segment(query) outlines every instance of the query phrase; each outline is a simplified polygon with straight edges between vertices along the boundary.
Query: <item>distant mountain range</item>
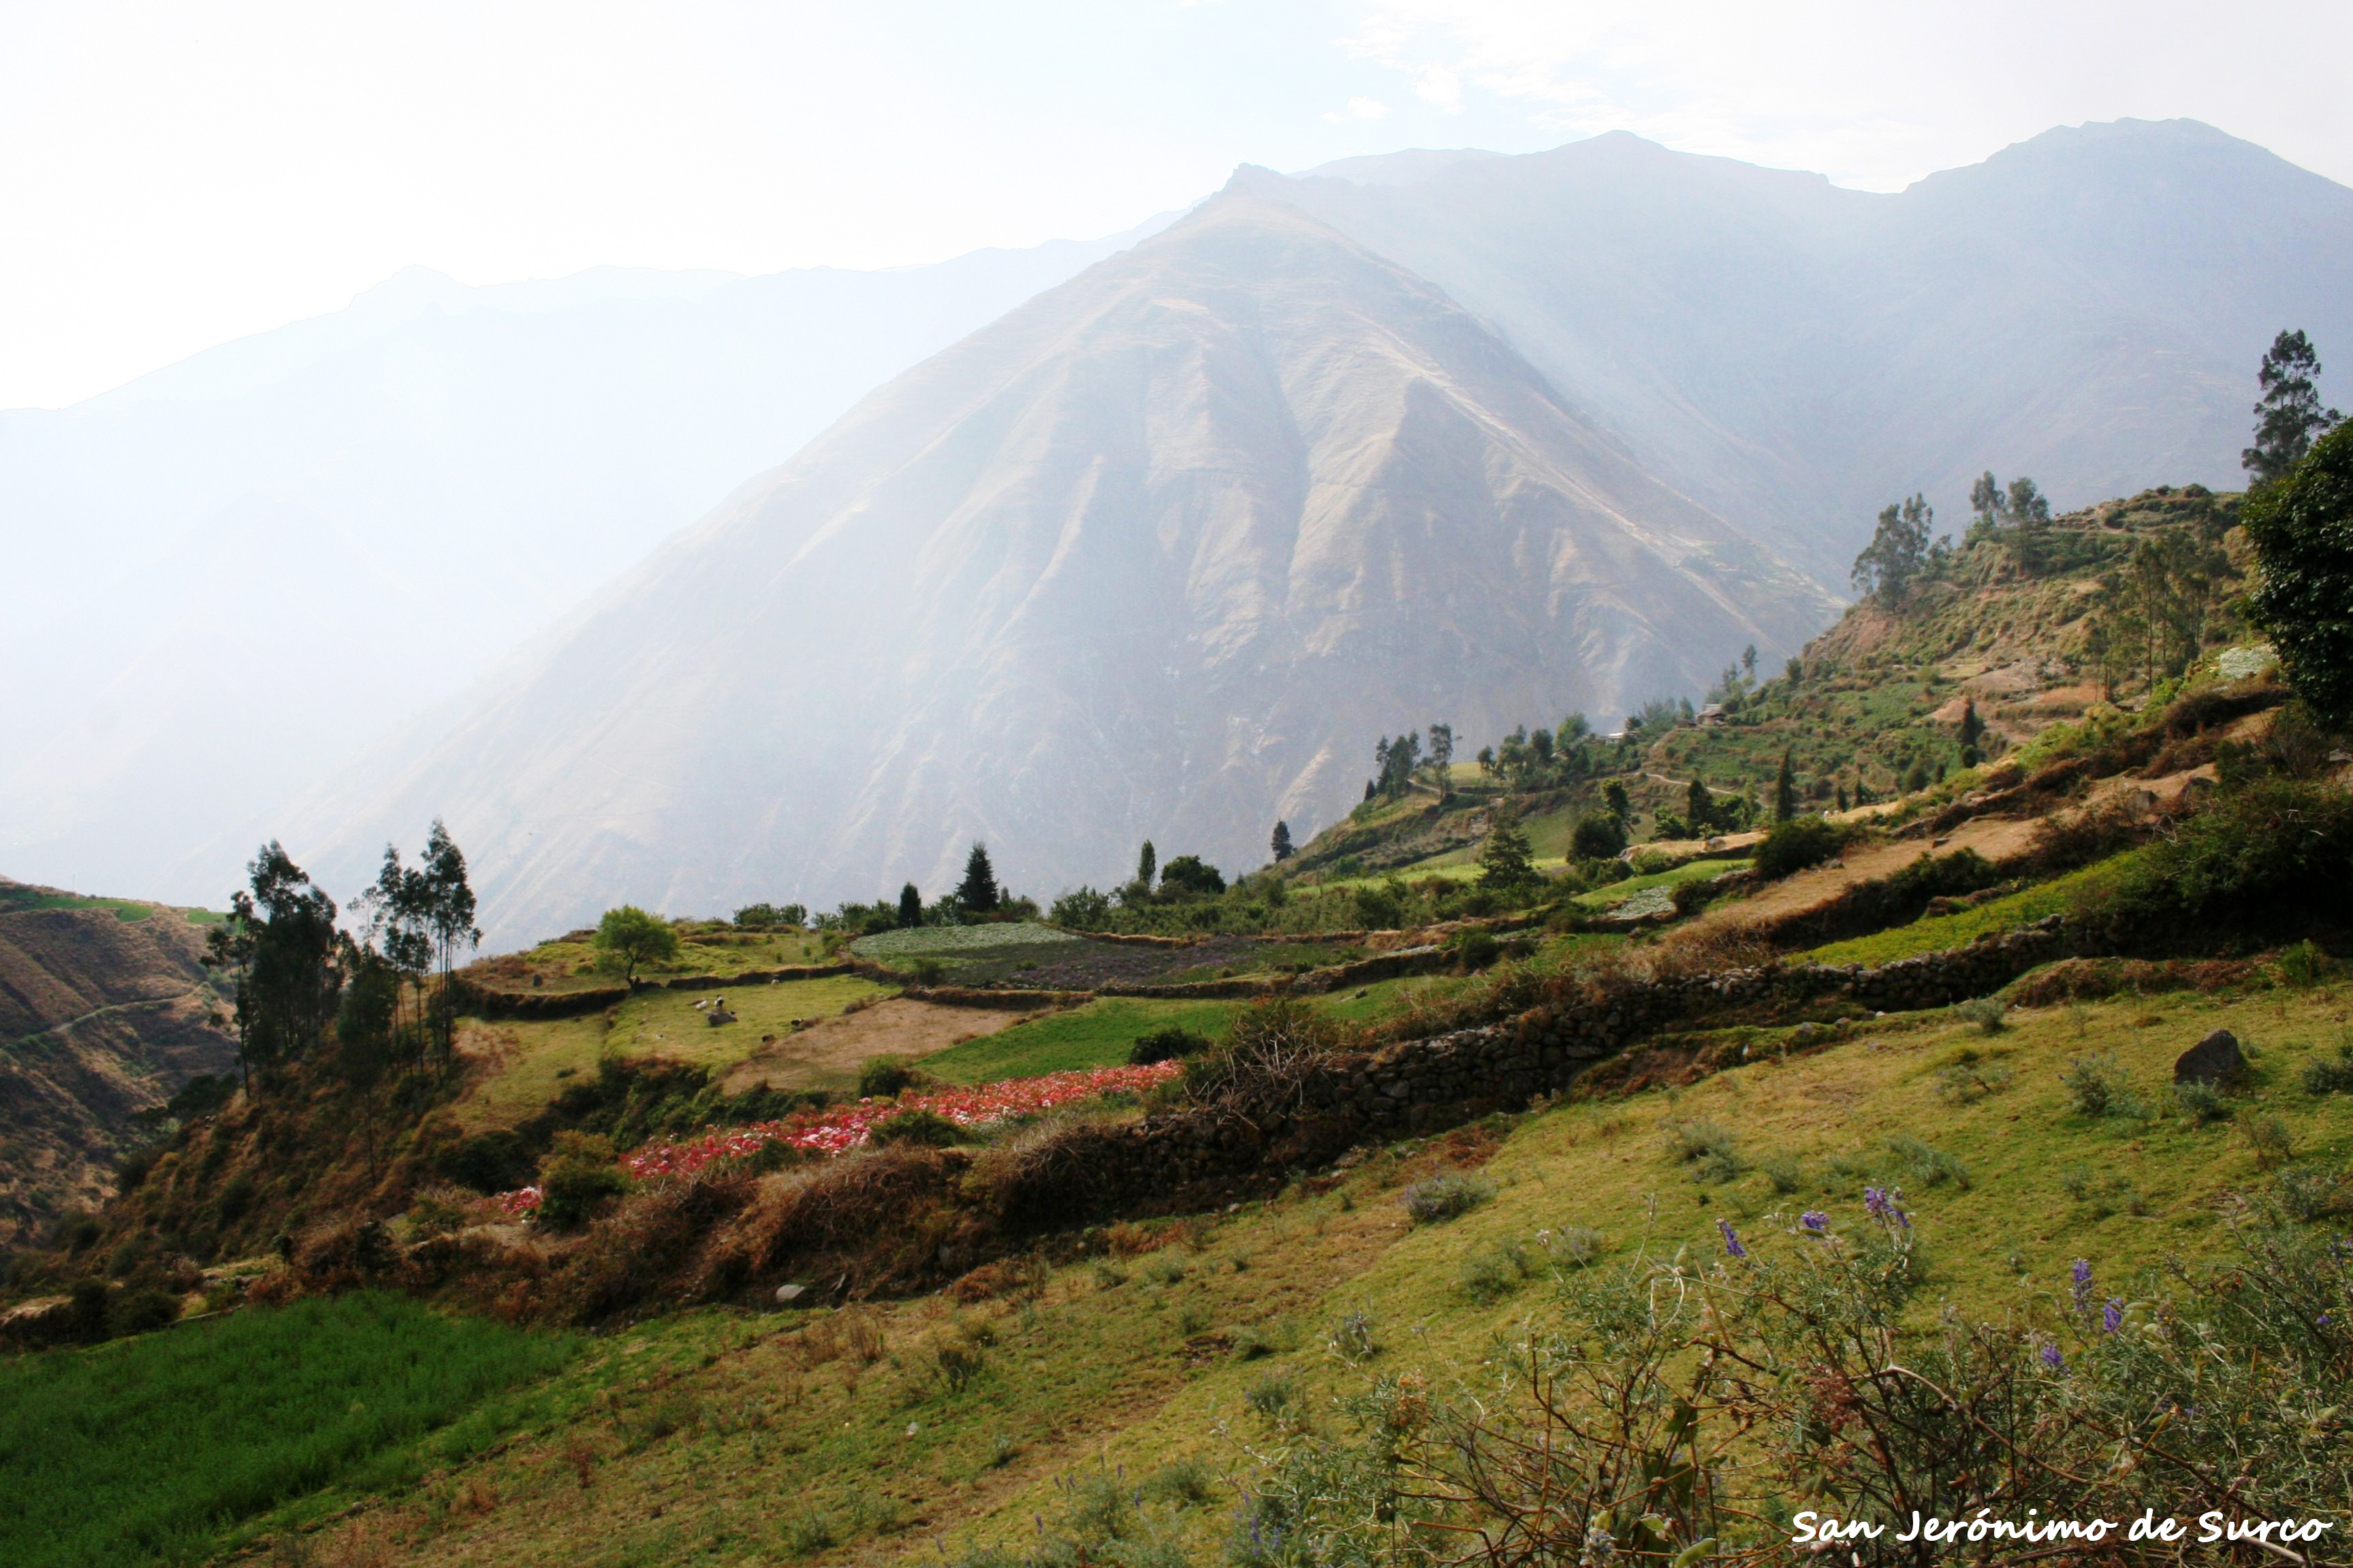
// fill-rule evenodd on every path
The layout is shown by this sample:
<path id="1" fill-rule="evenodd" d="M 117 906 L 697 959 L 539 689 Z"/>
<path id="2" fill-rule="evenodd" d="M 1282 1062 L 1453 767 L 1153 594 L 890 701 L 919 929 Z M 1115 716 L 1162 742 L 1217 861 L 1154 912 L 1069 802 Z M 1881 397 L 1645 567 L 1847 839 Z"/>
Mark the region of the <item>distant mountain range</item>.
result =
<path id="1" fill-rule="evenodd" d="M 34 879 L 218 905 L 259 837 L 276 830 L 289 801 L 385 734 L 445 701 L 751 476 L 782 460 L 881 381 L 1159 226 L 1161 218 L 1128 234 L 884 271 L 804 270 L 758 278 L 606 268 L 559 280 L 472 289 L 419 268 L 399 275 L 335 313 L 226 344 L 71 408 L 0 412 L 0 868 Z"/>
<path id="2" fill-rule="evenodd" d="M 2259 353 L 2281 326 L 2306 327 L 2327 356 L 2353 352 L 2353 193 L 2203 125 L 2129 121 L 2054 132 L 1888 196 L 1608 135 L 1528 157 L 1427 150 L 1345 162 L 1294 178 L 1249 167 L 1189 217 L 1133 248 L 1039 258 L 1001 302 L 1058 285 L 958 342 L 943 310 L 931 359 L 902 374 L 455 700 L 283 816 L 294 850 L 341 888 L 440 813 L 473 855 L 499 935 L 544 932 L 622 897 L 681 910 L 939 888 L 976 836 L 1029 891 L 1116 878 L 1143 835 L 1235 868 L 1256 862 L 1276 816 L 1303 837 L 1353 803 L 1380 734 L 1449 721 L 1469 740 L 1581 708 L 1606 723 L 1647 697 L 1693 692 L 1750 641 L 1775 661 L 1824 624 L 1878 506 L 1925 489 L 1952 527 L 1977 471 L 2034 475 L 2063 506 L 2160 482 L 2235 485 Z M 110 844 L 143 866 L 198 842 L 156 799 L 191 783 L 180 757 L 270 757 L 286 723 L 328 722 L 341 744 L 480 671 L 487 626 L 517 634 L 656 531 L 643 490 L 678 501 L 787 418 L 714 414 L 807 381 L 788 332 L 702 380 L 659 343 L 668 316 L 605 312 L 501 329 L 533 376 L 413 399 L 437 477 L 497 468 L 476 488 L 434 491 L 379 523 L 363 503 L 414 465 L 353 458 L 333 525 L 297 521 L 242 554 L 208 549 L 202 524 L 149 570 L 184 589 L 174 622 L 80 556 L 81 608 L 17 639 L 59 661 L 79 642 L 117 675 L 0 790 L 17 846 Z M 16 805 L 46 789 L 81 837 L 26 831 Z M 223 763 L 207 819 L 269 793 Z M 448 605 L 463 631 L 439 645 L 400 624 Z M 659 394 L 616 393 L 618 364 L 664 364 Z M 290 576 L 237 575 L 244 560 L 315 562 Z M 634 287 L 697 300 L 702 281 L 653 278 Z M 299 426 L 299 398 L 239 412 Z M 872 318 L 843 312 L 839 342 L 863 344 Z M 277 512 L 247 504 L 228 510 L 260 537 Z M 126 436 L 117 466 L 157 468 Z M 500 469 L 506 445 L 541 456 Z"/>

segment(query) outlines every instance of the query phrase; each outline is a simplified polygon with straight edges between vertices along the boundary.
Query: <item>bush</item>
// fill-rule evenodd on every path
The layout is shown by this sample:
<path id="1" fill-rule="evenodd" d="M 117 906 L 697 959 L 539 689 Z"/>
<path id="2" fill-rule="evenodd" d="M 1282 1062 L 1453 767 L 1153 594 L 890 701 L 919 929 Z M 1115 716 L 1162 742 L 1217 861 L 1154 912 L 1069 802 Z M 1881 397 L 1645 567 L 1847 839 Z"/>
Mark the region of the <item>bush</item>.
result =
<path id="1" fill-rule="evenodd" d="M 513 1131 L 500 1129 L 477 1134 L 448 1147 L 438 1163 L 447 1177 L 478 1193 L 491 1194 L 516 1189 L 533 1181 L 538 1159 L 530 1145 Z M 224 1219 L 234 1217 L 224 1206 Z"/>
<path id="2" fill-rule="evenodd" d="M 1822 863 L 1835 856 L 1850 839 L 1849 830 L 1819 816 L 1803 816 L 1775 823 L 1757 847 L 1753 866 L 1758 877 L 1772 880 Z"/>
<path id="3" fill-rule="evenodd" d="M 1181 1027 L 1169 1027 L 1140 1036 L 1130 1047 L 1127 1059 L 1133 1065 L 1149 1065 L 1192 1057 L 1208 1048 L 1211 1043 L 1206 1037 Z"/>
<path id="4" fill-rule="evenodd" d="M 617 1163 L 612 1143 L 604 1136 L 568 1130 L 555 1135 L 554 1150 L 542 1166 L 540 1183 L 542 1193 L 537 1224 L 553 1230 L 569 1230 L 586 1222 L 604 1200 L 627 1191 L 628 1180 Z"/>
<path id="5" fill-rule="evenodd" d="M 1449 944 L 1458 963 L 1466 970 L 1479 970 L 1492 966 L 1500 957 L 1501 946 L 1493 935 L 1486 931 L 1474 930 L 1455 933 Z"/>
<path id="6" fill-rule="evenodd" d="M 1723 1184 L 1738 1179 L 1746 1170 L 1746 1162 L 1739 1156 L 1731 1134 L 1720 1126 L 1704 1119 L 1669 1121 L 1665 1128 L 1669 1155 L 1679 1163 L 1692 1166 L 1693 1179 L 1705 1184 Z"/>
<path id="7" fill-rule="evenodd" d="M 1615 859 L 1627 846 L 1628 835 L 1625 822 L 1612 811 L 1588 815 L 1577 822 L 1571 837 L 1571 857 L 1577 860 Z"/>
<path id="8" fill-rule="evenodd" d="M 930 1110 L 913 1110 L 901 1111 L 875 1124 L 870 1131 L 871 1141 L 879 1145 L 903 1143 L 928 1147 L 945 1148 L 965 1141 L 968 1135 L 953 1121 Z"/>
<path id="9" fill-rule="evenodd" d="M 1486 1177 L 1448 1173 L 1417 1182 L 1406 1187 L 1402 1200 L 1412 1223 L 1418 1226 L 1449 1222 L 1492 1200 L 1497 1189 L 1495 1184 Z"/>
<path id="10" fill-rule="evenodd" d="M 2353 1091 L 2353 1032 L 2349 1032 L 2339 1043 L 2335 1059 L 2318 1056 L 2306 1062 L 2301 1073 L 2301 1085 L 2306 1094 L 2317 1097 L 2334 1093 Z"/>
<path id="11" fill-rule="evenodd" d="M 2060 1077 L 2075 1110 L 2088 1117 L 2133 1116 L 2140 1113 L 2140 1105 L 2131 1091 L 2120 1064 L 2113 1055 L 2103 1053 L 2094 1056 L 2074 1058 Z"/>
<path id="12" fill-rule="evenodd" d="M 2226 792 L 2145 849 L 2122 861 L 2118 876 L 2085 889 L 2077 910 L 2084 920 L 2119 935 L 2235 929 L 2257 931 L 2304 922 L 2337 905 L 2353 868 L 2353 794 L 2336 784 L 2274 778 Z"/>
<path id="13" fill-rule="evenodd" d="M 1113 902 L 1108 896 L 1091 887 L 1082 886 L 1057 898 L 1050 907 L 1048 919 L 1054 925 L 1078 931 L 1100 930 L 1108 923 Z"/>
<path id="14" fill-rule="evenodd" d="M 1569 1268 L 1586 1268 L 1598 1261 L 1606 1245 L 1606 1236 L 1597 1228 L 1582 1226 L 1568 1226 L 1540 1234 L 1539 1240 L 1556 1265 Z"/>
<path id="15" fill-rule="evenodd" d="M 117 1336 L 141 1333 L 165 1327 L 176 1321 L 181 1314 L 181 1300 L 167 1290 L 152 1288 L 124 1289 L 115 1294 L 107 1305 L 105 1318 L 108 1333 Z"/>
<path id="16" fill-rule="evenodd" d="M 1174 892 L 1196 898 L 1213 898 L 1225 892 L 1227 885 L 1221 871 L 1195 856 L 1187 855 L 1174 858 L 1160 868 L 1160 884 L 1163 893 Z"/>
<path id="17" fill-rule="evenodd" d="M 1490 1241 L 1478 1246 L 1463 1258 L 1458 1268 L 1457 1286 L 1467 1298 L 1480 1304 L 1490 1304 L 1516 1290 L 1529 1275 L 1527 1258 L 1516 1245 Z"/>
<path id="18" fill-rule="evenodd" d="M 2000 999 L 1989 996 L 1973 999 L 1956 1005 L 1953 1010 L 1957 1016 L 1975 1025 L 1982 1035 L 1991 1036 L 2000 1034 L 2007 1026 L 2007 1006 Z"/>
<path id="19" fill-rule="evenodd" d="M 2179 1109 L 2194 1121 L 2202 1125 L 2228 1120 L 2232 1114 L 2232 1108 L 2224 1095 L 2213 1085 L 2194 1080 L 2174 1082 L 2170 1091 Z"/>
<path id="20" fill-rule="evenodd" d="M 874 1057 L 861 1063 L 857 1082 L 857 1092 L 860 1098 L 894 1098 L 914 1084 L 918 1076 L 903 1058 L 893 1057 Z"/>

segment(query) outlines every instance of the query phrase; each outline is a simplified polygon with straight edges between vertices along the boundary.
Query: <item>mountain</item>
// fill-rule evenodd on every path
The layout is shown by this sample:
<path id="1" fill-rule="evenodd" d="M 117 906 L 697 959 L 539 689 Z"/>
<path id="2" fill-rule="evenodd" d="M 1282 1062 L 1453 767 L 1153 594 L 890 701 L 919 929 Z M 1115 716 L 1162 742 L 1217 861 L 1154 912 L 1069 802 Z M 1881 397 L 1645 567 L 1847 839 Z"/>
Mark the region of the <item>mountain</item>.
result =
<path id="1" fill-rule="evenodd" d="M 233 1070 L 236 1043 L 213 1019 L 222 1006 L 201 963 L 203 930 L 187 911 L 120 900 L 94 900 L 0 879 L 0 1253 L 42 1240 L 51 1222 L 69 1206 L 94 1207 L 114 1191 L 116 1159 L 142 1140 L 133 1114 L 161 1106 L 194 1077 Z"/>
<path id="2" fill-rule="evenodd" d="M 290 795 L 349 761 L 364 742 L 451 696 L 754 473 L 779 462 L 881 381 L 1156 226 L 1129 234 L 880 272 L 807 270 L 755 278 L 607 268 L 552 281 L 471 289 L 419 268 L 398 275 L 336 313 L 218 347 L 72 408 L 0 413 L 0 661 L 13 677 L 0 688 L 0 863 L 18 875 L 84 886 L 137 886 L 185 900 L 218 900 Z"/>
<path id="3" fill-rule="evenodd" d="M 1363 175 L 1341 164 L 1293 179 L 1253 170 L 1248 179 L 1433 282 L 1492 325 L 1558 387 L 1620 436 L 1645 465 L 1829 584 L 1840 584 L 1879 506 L 1921 489 L 1954 521 L 1978 471 L 2034 475 L 2063 509 L 2163 480 L 2236 488 L 2258 358 L 2282 327 L 2305 327 L 2341 368 L 2353 354 L 2353 192 L 2201 123 L 2124 121 L 2056 130 L 1892 195 L 1839 189 L 1819 176 L 1678 153 L 1620 132 L 1522 157 L 1427 155 Z"/>
<path id="4" fill-rule="evenodd" d="M 329 796 L 305 831 L 332 841 L 314 869 L 346 881 L 440 812 L 479 867 L 484 910 L 507 937 L 571 925 L 623 899 L 666 909 L 723 909 L 758 898 L 871 896 L 907 876 L 941 891 L 977 837 L 1012 884 L 1038 892 L 1113 875 L 1144 837 L 1236 867 L 1257 862 L 1277 816 L 1310 830 L 1356 798 L 1377 736 L 1441 721 L 1472 735 L 1532 712 L 1620 713 L 1630 700 L 1702 685 L 1746 644 L 1792 649 L 1834 612 L 1829 595 L 1647 471 L 1506 343 L 1431 285 L 1245 182 L 1155 238 L 1103 262 L 906 374 L 622 581 L 521 667 L 355 822 Z"/>

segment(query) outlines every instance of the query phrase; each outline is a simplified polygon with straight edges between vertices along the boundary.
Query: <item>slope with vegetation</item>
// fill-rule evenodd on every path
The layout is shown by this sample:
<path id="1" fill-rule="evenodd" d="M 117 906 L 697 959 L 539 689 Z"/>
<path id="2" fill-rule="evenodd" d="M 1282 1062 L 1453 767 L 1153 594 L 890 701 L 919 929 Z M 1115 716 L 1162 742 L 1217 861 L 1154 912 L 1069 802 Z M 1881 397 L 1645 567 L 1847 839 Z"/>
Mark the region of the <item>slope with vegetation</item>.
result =
<path id="1" fill-rule="evenodd" d="M 88 1562 L 128 1538 L 173 1561 L 265 1540 L 335 1563 L 885 1562 L 916 1551 L 970 1564 L 1419 1564 L 1507 1539 L 1530 1561 L 1783 1562 L 1797 1517 L 2199 1515 L 2273 1521 L 2249 1562 L 2346 1510 L 2353 1285 L 2340 1236 L 2352 1209 L 2352 801 L 2329 643 L 2279 605 L 2279 562 L 2330 583 L 2337 436 L 2248 500 L 2163 491 L 2054 519 L 2029 486 L 1982 484 L 1978 527 L 1940 547 L 1924 506 L 1892 506 L 1864 562 L 1865 604 L 1777 676 L 1736 663 L 1702 707 L 1659 703 L 1606 736 L 1577 717 L 1454 757 L 1451 731 L 1384 742 L 1355 816 L 1242 878 L 1146 846 L 1128 883 L 1035 910 L 1005 899 L 979 847 L 953 896 L 695 922 L 617 909 L 595 931 L 460 972 L 472 896 L 443 834 L 414 869 L 388 855 L 360 942 L 273 845 L 220 941 L 250 1083 L 164 1140 L 99 1222 L 17 1263 L 7 1336 L 38 1352 L 3 1369 L 32 1400 L 132 1419 L 141 1384 L 243 1337 L 337 1335 L 318 1300 L 396 1289 L 454 1329 L 420 1334 L 403 1416 L 375 1426 L 270 1368 L 185 1438 L 255 1476 L 85 1482 L 89 1447 L 59 1449 L 40 1485 L 101 1500 L 69 1533 L 50 1503 L 7 1518 L 30 1562 Z M 282 1404 L 301 1440 L 272 1447 L 237 1425 Z M 1855 1542 L 1865 1562 L 1928 1562 L 1892 1542 Z"/>

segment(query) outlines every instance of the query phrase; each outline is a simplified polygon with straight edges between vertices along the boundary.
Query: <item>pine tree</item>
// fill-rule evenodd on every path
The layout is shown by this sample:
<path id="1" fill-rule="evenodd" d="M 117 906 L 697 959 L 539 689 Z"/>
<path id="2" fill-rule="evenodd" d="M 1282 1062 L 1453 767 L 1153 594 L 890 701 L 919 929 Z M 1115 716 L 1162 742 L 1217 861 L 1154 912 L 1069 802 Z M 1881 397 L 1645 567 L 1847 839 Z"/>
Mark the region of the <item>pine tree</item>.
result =
<path id="1" fill-rule="evenodd" d="M 1774 799 L 1774 814 L 1776 821 L 1788 821 L 1797 815 L 1798 802 L 1792 752 L 1786 749 L 1776 778 Z"/>
<path id="2" fill-rule="evenodd" d="M 1155 848 L 1152 841 L 1147 839 L 1142 843 L 1135 879 L 1147 893 L 1153 889 L 1157 874 L 1157 860 Z"/>
<path id="3" fill-rule="evenodd" d="M 1494 807 L 1490 830 L 1478 857 L 1482 886 L 1508 889 L 1529 885 L 1537 879 L 1530 840 L 1518 824 L 1516 812 L 1504 803 Z"/>
<path id="4" fill-rule="evenodd" d="M 966 913 L 986 914 L 996 912 L 1000 901 L 1000 893 L 985 843 L 975 842 L 968 855 L 965 869 L 956 895 L 960 909 Z"/>
<path id="5" fill-rule="evenodd" d="M 2261 397 L 2253 411 L 2258 418 L 2255 445 L 2242 451 L 2242 465 L 2259 486 L 2284 479 L 2304 458 L 2315 440 L 2343 418 L 2337 410 L 2321 408 L 2315 383 L 2321 367 L 2315 349 L 2303 331 L 2281 331 L 2258 371 Z"/>
<path id="6" fill-rule="evenodd" d="M 1292 836 L 1286 821 L 1279 820 L 1273 827 L 1271 842 L 1271 858 L 1278 864 L 1290 858 L 1294 852 Z"/>
<path id="7" fill-rule="evenodd" d="M 908 882 L 903 885 L 898 898 L 897 913 L 898 927 L 910 929 L 922 926 L 923 915 L 923 903 L 920 893 L 915 884 Z"/>
<path id="8" fill-rule="evenodd" d="M 1978 743 L 1984 731 L 1983 721 L 1976 712 L 1973 698 L 1966 699 L 1958 731 L 1961 765 L 1966 768 L 1977 767 L 1980 759 Z"/>

